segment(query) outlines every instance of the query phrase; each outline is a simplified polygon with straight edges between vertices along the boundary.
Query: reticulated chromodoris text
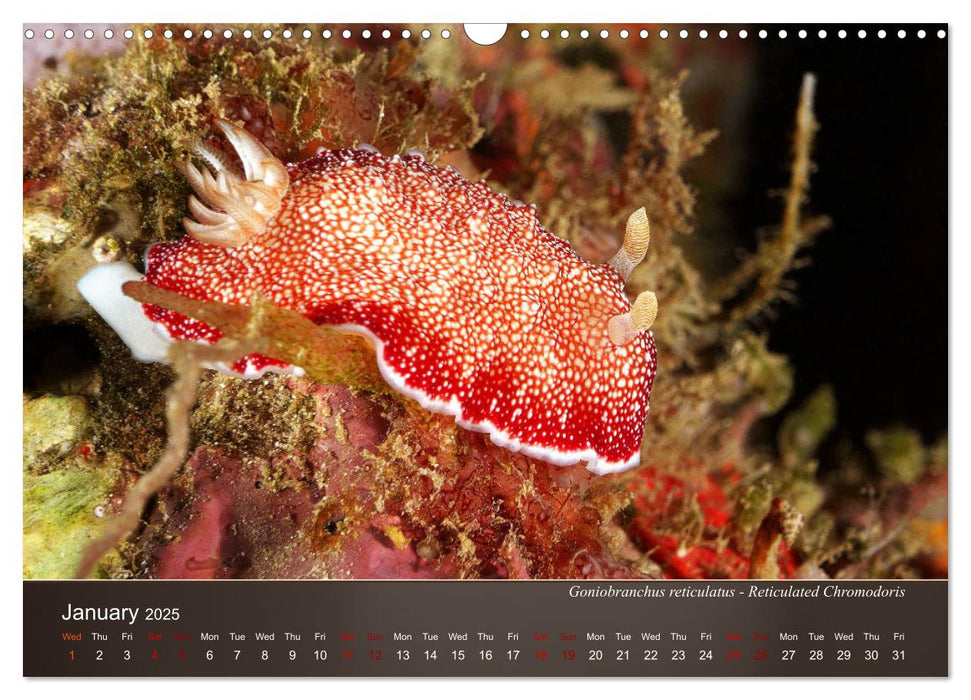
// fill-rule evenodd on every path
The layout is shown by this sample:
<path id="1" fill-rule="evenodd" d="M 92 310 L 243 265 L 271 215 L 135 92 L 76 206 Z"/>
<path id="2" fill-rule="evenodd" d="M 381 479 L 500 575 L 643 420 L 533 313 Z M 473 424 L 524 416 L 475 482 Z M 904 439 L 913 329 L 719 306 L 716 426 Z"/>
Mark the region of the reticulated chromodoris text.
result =
<path id="1" fill-rule="evenodd" d="M 632 306 L 624 293 L 624 280 L 646 252 L 650 229 L 643 209 L 631 216 L 623 248 L 608 265 L 592 265 L 539 223 L 533 209 L 494 192 L 483 182 L 470 182 L 453 169 L 433 166 L 418 155 L 386 157 L 370 149 L 327 151 L 304 162 L 285 166 L 243 129 L 219 121 L 243 162 L 246 174 L 236 174 L 218 153 L 203 146 L 197 150 L 209 168 L 184 167 L 199 198 L 189 200 L 194 220 L 184 221 L 188 236 L 176 242 L 152 245 L 146 256 L 145 281 L 191 298 L 246 305 L 256 289 L 280 307 L 293 309 L 317 323 L 367 335 L 375 342 L 379 368 L 390 385 L 434 411 L 450 414 L 465 428 L 487 432 L 496 444 L 559 464 L 584 461 L 599 474 L 637 465 L 656 367 L 656 346 L 649 328 L 656 314 L 656 297 L 647 291 Z M 220 331 L 173 311 L 146 304 L 143 312 L 173 338 L 215 342 Z M 231 368 L 247 377 L 284 366 L 272 358 L 251 354 Z M 104 314 L 97 301 L 99 283 L 81 281 L 82 292 Z"/>

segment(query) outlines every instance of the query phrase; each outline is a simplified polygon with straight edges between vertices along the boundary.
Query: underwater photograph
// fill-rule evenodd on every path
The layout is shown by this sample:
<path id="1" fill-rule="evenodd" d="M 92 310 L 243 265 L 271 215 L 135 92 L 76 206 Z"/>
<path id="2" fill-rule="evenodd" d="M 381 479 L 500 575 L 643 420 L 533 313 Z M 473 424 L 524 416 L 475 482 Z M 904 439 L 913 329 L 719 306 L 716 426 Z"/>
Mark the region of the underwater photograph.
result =
<path id="1" fill-rule="evenodd" d="M 947 579 L 948 571 L 948 42 L 901 26 L 880 37 L 813 25 L 796 41 L 741 25 L 709 25 L 684 39 L 660 25 L 509 25 L 497 43 L 476 44 L 461 25 L 25 25 L 23 95 L 23 578 L 38 579 Z"/>

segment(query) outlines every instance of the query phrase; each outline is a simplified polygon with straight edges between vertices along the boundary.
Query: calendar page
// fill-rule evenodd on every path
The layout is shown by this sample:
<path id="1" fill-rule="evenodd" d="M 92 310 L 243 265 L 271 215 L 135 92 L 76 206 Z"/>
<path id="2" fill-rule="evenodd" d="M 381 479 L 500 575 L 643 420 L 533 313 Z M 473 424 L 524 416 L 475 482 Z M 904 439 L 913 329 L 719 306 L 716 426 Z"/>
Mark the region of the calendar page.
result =
<path id="1" fill-rule="evenodd" d="M 948 676 L 948 26 L 939 24 L 156 24 L 23 24 L 23 568 L 25 676 Z"/>

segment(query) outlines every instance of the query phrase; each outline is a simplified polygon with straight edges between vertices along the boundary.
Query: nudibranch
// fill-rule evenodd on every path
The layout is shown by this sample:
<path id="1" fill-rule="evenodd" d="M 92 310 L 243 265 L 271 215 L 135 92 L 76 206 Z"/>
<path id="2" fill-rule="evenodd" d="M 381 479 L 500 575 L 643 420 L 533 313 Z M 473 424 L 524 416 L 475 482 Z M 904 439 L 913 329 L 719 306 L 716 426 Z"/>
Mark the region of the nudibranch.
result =
<path id="1" fill-rule="evenodd" d="M 220 151 L 201 144 L 195 149 L 204 167 L 185 162 L 183 171 L 194 190 L 182 240 L 152 245 L 146 253 L 144 281 L 194 299 L 246 305 L 255 289 L 279 306 L 295 310 L 316 323 L 367 336 L 374 342 L 379 368 L 389 385 L 431 410 L 451 415 L 464 428 L 488 433 L 495 444 L 561 465 L 586 461 L 589 470 L 601 474 L 637 466 L 657 363 L 657 350 L 650 327 L 657 313 L 656 295 L 645 291 L 631 305 L 623 289 L 627 278 L 646 253 L 651 233 L 644 208 L 630 216 L 621 250 L 605 265 L 592 265 L 539 223 L 534 208 L 492 191 L 484 181 L 470 182 L 453 169 L 434 166 L 417 154 L 386 157 L 369 147 L 324 151 L 303 162 L 285 165 L 244 129 L 221 120 L 217 123 L 236 151 L 244 169 L 240 174 Z M 215 342 L 221 332 L 201 322 L 156 306 L 139 304 L 121 294 L 122 282 L 143 277 L 126 262 L 95 267 L 78 285 L 84 296 L 132 348 L 138 359 L 163 360 L 167 338 Z M 269 357 L 250 355 L 229 369 L 247 378 L 269 370 L 300 370 Z"/>

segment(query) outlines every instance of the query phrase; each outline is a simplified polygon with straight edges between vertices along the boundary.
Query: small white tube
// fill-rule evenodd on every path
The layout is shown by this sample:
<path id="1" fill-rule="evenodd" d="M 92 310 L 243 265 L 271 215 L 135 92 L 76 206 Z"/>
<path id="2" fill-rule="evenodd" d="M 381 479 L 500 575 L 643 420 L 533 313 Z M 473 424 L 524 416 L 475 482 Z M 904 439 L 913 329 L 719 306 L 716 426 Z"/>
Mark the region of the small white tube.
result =
<path id="1" fill-rule="evenodd" d="M 154 323 L 146 317 L 140 303 L 124 295 L 122 285 L 128 281 L 140 281 L 145 277 L 127 262 L 115 262 L 95 266 L 78 281 L 77 286 L 82 295 L 128 346 L 136 359 L 146 362 L 167 362 L 169 342 L 162 338 L 157 331 Z"/>

